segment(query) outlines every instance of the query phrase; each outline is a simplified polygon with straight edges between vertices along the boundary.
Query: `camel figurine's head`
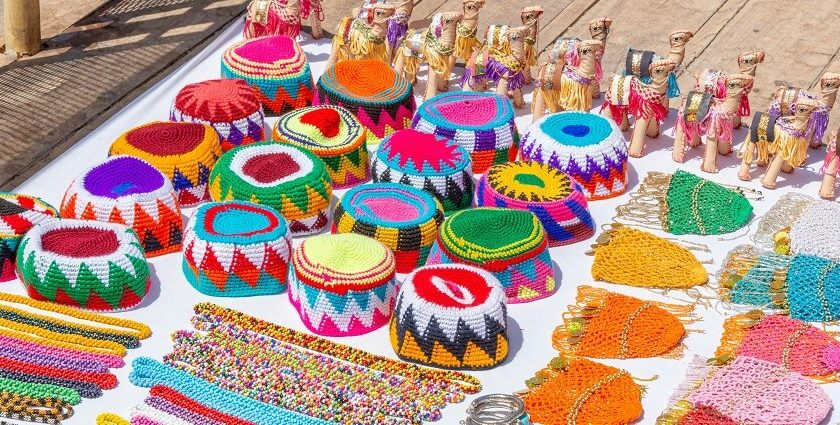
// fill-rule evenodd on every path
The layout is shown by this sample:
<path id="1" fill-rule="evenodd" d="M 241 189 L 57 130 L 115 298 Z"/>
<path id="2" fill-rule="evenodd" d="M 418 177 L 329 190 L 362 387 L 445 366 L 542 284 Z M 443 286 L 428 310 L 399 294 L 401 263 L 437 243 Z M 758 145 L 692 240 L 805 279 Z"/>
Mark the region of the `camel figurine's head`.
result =
<path id="1" fill-rule="evenodd" d="M 749 51 L 747 52 L 741 53 L 738 57 L 739 68 L 742 72 L 748 69 L 753 67 L 758 64 L 763 63 L 765 59 L 765 51 Z"/>
<path id="2" fill-rule="evenodd" d="M 521 21 L 523 25 L 533 25 L 537 22 L 539 18 L 544 12 L 543 6 L 538 5 L 536 6 L 526 7 L 521 11 L 520 15 Z"/>
<path id="3" fill-rule="evenodd" d="M 509 43 L 511 54 L 519 60 L 524 60 L 525 49 L 524 48 L 524 41 L 528 34 L 529 34 L 530 26 L 522 26 L 516 27 L 509 28 L 504 36 Z"/>
<path id="4" fill-rule="evenodd" d="M 727 77 L 726 81 L 727 97 L 741 96 L 745 93 L 750 92 L 753 86 L 754 81 L 754 77 L 746 74 L 732 74 Z"/>
<path id="5" fill-rule="evenodd" d="M 810 99 L 805 99 L 801 100 L 797 100 L 794 113 L 794 118 L 805 119 L 809 118 L 812 112 L 819 106 L 816 100 Z"/>
<path id="6" fill-rule="evenodd" d="M 579 54 L 581 58 L 588 57 L 596 57 L 600 55 L 603 51 L 604 46 L 603 42 L 593 39 L 588 40 L 584 40 L 578 43 L 577 49 Z"/>
<path id="7" fill-rule="evenodd" d="M 652 62 L 649 67 L 649 71 L 652 81 L 666 81 L 669 73 L 673 71 L 676 67 L 676 63 L 672 60 L 668 59 L 664 59 L 658 60 Z"/>
<path id="8" fill-rule="evenodd" d="M 820 78 L 820 85 L 821 91 L 828 92 L 833 91 L 837 91 L 838 87 L 840 87 L 840 74 L 831 72 L 827 72 Z"/>
<path id="9" fill-rule="evenodd" d="M 429 28 L 433 35 L 438 39 L 445 38 L 443 34 L 451 35 L 451 39 L 454 39 L 457 24 L 463 20 L 464 16 L 463 12 L 445 12 L 436 14 L 433 18 Z"/>
<path id="10" fill-rule="evenodd" d="M 669 36 L 669 43 L 671 47 L 682 47 L 686 45 L 689 40 L 694 36 L 693 32 L 686 30 L 679 30 L 672 32 Z"/>
<path id="11" fill-rule="evenodd" d="M 477 18 L 481 8 L 485 5 L 485 0 L 463 0 L 463 10 L 465 19 L 473 19 Z"/>
<path id="12" fill-rule="evenodd" d="M 369 12 L 370 14 L 369 22 L 373 25 L 377 24 L 382 25 L 387 24 L 388 19 L 392 17 L 395 14 L 396 8 L 393 4 L 387 3 L 378 3 L 373 5 L 372 5 Z"/>
<path id="13" fill-rule="evenodd" d="M 613 21 L 611 18 L 604 17 L 594 19 L 589 22 L 588 26 L 591 38 L 598 40 L 603 42 L 607 37 L 609 33 L 610 28 Z"/>

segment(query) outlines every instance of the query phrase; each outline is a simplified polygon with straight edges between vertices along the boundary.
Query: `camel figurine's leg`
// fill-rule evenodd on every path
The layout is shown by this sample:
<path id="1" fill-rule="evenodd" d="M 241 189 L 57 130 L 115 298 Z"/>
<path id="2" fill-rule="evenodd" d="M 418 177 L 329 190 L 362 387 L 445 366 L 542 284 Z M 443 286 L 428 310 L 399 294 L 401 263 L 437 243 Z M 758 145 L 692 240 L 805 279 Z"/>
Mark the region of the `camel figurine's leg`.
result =
<path id="1" fill-rule="evenodd" d="M 405 77 L 404 73 L 405 65 L 405 61 L 406 61 L 405 57 L 402 53 L 398 53 L 395 58 L 393 67 L 397 75 Z"/>
<path id="2" fill-rule="evenodd" d="M 323 30 L 321 24 L 321 22 L 318 17 L 318 13 L 312 12 L 310 16 L 311 35 L 313 39 L 319 39 L 323 37 Z"/>
<path id="3" fill-rule="evenodd" d="M 623 111 L 621 115 L 622 116 L 621 121 L 619 124 L 619 128 L 623 131 L 627 131 L 630 127 L 629 117 L 625 110 Z"/>
<path id="4" fill-rule="evenodd" d="M 717 150 L 720 155 L 727 156 L 731 154 L 732 152 L 732 144 L 730 143 L 717 143 Z"/>
<path id="5" fill-rule="evenodd" d="M 705 153 L 701 167 L 701 170 L 708 173 L 716 173 L 719 171 L 716 163 L 717 155 L 719 148 L 719 141 L 714 137 L 707 137 Z"/>
<path id="6" fill-rule="evenodd" d="M 646 131 L 646 135 L 651 138 L 656 138 L 659 136 L 660 128 L 658 120 L 654 119 L 651 119 L 647 121 Z"/>
<path id="7" fill-rule="evenodd" d="M 424 100 L 428 100 L 437 95 L 438 87 L 438 80 L 443 77 L 429 68 L 427 76 L 427 81 L 425 93 Z"/>
<path id="8" fill-rule="evenodd" d="M 385 52 L 387 64 L 388 63 L 393 63 L 394 59 L 394 56 L 395 48 L 391 46 L 391 44 L 386 41 L 385 43 L 385 47 L 386 53 Z"/>
<path id="9" fill-rule="evenodd" d="M 537 88 L 533 93 L 531 110 L 532 114 L 532 123 L 537 121 L 542 118 L 545 114 L 545 109 L 546 109 L 544 96 L 542 88 Z"/>
<path id="10" fill-rule="evenodd" d="M 741 127 L 742 123 L 742 118 L 741 116 L 736 114 L 732 119 L 733 129 L 737 129 Z"/>
<path id="11" fill-rule="evenodd" d="M 765 174 L 761 181 L 762 185 L 763 186 L 768 189 L 774 189 L 776 185 L 776 181 L 780 172 L 785 164 L 785 160 L 779 155 L 775 155 L 769 165 Z"/>
<path id="12" fill-rule="evenodd" d="M 692 136 L 691 142 L 690 143 L 690 147 L 694 148 L 700 146 L 702 142 L 701 136 L 700 136 L 699 132 L 695 132 Z"/>
<path id="13" fill-rule="evenodd" d="M 750 169 L 751 165 L 746 159 L 743 159 L 740 166 L 738 174 L 738 178 L 743 181 L 751 181 Z M 750 150 L 753 147 L 749 147 Z"/>
<path id="14" fill-rule="evenodd" d="M 500 96 L 505 97 L 507 97 L 508 93 L 509 81 L 507 77 L 506 76 L 502 76 L 497 84 L 495 92 Z"/>
<path id="15" fill-rule="evenodd" d="M 674 145 L 672 154 L 672 158 L 675 162 L 682 163 L 684 162 L 685 148 L 685 134 L 682 126 L 678 125 L 675 130 L 674 139 Z"/>
<path id="16" fill-rule="evenodd" d="M 522 90 L 520 87 L 519 89 L 513 90 L 512 94 L 513 100 L 513 104 L 516 109 L 520 109 L 524 107 L 525 105 Z"/>
<path id="17" fill-rule="evenodd" d="M 597 99 L 601 97 L 600 85 L 600 81 L 596 80 L 594 81 L 593 81 L 590 87 L 591 87 L 591 94 L 593 99 Z"/>
<path id="18" fill-rule="evenodd" d="M 442 74 L 437 74 L 437 92 L 445 92 L 449 90 L 449 84 L 450 82 L 449 77 L 451 74 L 451 68 L 447 68 Z M 432 72 L 431 70 L 428 72 Z"/>
<path id="19" fill-rule="evenodd" d="M 642 157 L 646 134 L 649 122 L 647 119 L 637 118 L 635 122 L 631 143 L 629 149 L 629 156 L 636 158 Z"/>
<path id="20" fill-rule="evenodd" d="M 782 166 L 781 171 L 786 174 L 790 174 L 793 173 L 794 169 L 789 163 L 785 162 Z"/>
<path id="21" fill-rule="evenodd" d="M 828 164 L 825 168 L 820 190 L 819 193 L 820 197 L 824 199 L 832 199 L 835 195 L 835 189 L 836 177 L 838 170 L 838 163 L 840 163 L 840 156 L 835 156 Z"/>
<path id="22" fill-rule="evenodd" d="M 526 65 L 523 70 L 524 84 L 526 85 L 530 85 L 533 81 L 533 79 L 531 71 L 531 67 L 528 65 Z"/>
<path id="23" fill-rule="evenodd" d="M 344 48 L 341 43 L 337 38 L 342 36 L 338 34 L 334 36 L 334 38 L 331 47 L 331 51 L 330 55 L 326 64 L 326 69 L 328 69 L 337 63 L 339 59 L 340 54 L 340 50 Z"/>

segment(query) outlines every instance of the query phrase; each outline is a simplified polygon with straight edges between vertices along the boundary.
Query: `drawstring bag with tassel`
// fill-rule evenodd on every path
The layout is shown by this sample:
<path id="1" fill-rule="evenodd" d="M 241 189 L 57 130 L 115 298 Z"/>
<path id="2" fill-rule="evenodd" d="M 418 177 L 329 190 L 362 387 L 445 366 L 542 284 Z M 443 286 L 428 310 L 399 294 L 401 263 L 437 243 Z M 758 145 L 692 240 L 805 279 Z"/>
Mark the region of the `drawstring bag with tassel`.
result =
<path id="1" fill-rule="evenodd" d="M 800 254 L 817 256 L 833 260 L 840 261 L 840 246 L 837 242 L 840 238 L 840 227 L 834 225 L 834 218 L 840 216 L 840 203 L 813 198 L 808 196 L 794 193 L 788 193 L 782 197 L 758 223 L 758 229 L 752 237 L 753 244 L 767 250 L 774 250 L 780 254 Z"/>
<path id="2" fill-rule="evenodd" d="M 594 358 L 619 359 L 656 357 L 681 358 L 684 347 L 682 341 L 687 332 L 685 326 L 698 321 L 697 317 L 693 315 L 694 306 L 670 304 L 644 300 L 589 286 L 579 286 L 576 304 L 569 306 L 568 312 L 563 315 L 563 323 L 554 330 L 552 339 L 554 348 L 563 353 Z"/>
<path id="3" fill-rule="evenodd" d="M 631 201 L 617 208 L 617 219 L 627 224 L 634 224 L 662 230 L 675 235 L 718 235 L 732 232 L 746 226 L 752 217 L 753 208 L 745 194 L 749 194 L 759 200 L 762 192 L 736 187 L 727 187 L 678 169 L 674 174 L 655 172 L 649 172 L 637 191 L 631 194 Z"/>

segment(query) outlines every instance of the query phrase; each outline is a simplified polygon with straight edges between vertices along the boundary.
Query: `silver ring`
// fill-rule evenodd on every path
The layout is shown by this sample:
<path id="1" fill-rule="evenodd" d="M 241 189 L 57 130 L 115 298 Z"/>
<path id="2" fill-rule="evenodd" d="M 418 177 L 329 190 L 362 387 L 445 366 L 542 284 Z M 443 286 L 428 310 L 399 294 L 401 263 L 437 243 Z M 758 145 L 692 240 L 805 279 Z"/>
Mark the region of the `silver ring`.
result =
<path id="1" fill-rule="evenodd" d="M 490 394 L 477 398 L 472 402 L 467 410 L 468 418 L 460 423 L 463 425 L 530 425 L 530 421 L 523 402 L 520 398 L 507 394 Z"/>

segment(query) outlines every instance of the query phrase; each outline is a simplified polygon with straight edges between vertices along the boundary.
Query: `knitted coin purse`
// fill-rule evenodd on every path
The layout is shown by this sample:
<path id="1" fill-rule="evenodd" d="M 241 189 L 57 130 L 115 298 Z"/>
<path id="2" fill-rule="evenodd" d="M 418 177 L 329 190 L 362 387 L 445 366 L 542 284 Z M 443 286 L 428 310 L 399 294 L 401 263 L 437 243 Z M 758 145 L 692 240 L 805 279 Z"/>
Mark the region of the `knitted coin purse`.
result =
<path id="1" fill-rule="evenodd" d="M 273 140 L 291 144 L 310 150 L 325 163 L 332 180 L 333 187 L 337 189 L 351 187 L 370 180 L 370 166 L 366 140 L 368 132 L 354 116 L 344 108 L 336 106 L 315 106 L 299 109 L 285 114 L 276 122 L 273 132 Z"/>
<path id="2" fill-rule="evenodd" d="M 547 246 L 546 233 L 535 215 L 526 211 L 496 208 L 477 208 L 457 212 L 446 219 L 440 227 L 437 238 L 429 256 L 427 264 L 439 264 L 462 263 L 479 267 L 492 273 L 501 283 L 506 292 L 508 303 L 519 303 L 532 301 L 549 296 L 555 292 L 556 286 L 551 258 Z"/>
<path id="3" fill-rule="evenodd" d="M 228 48 L 223 54 L 221 66 L 221 74 L 223 78 L 236 78 L 241 79 L 251 86 L 260 103 L 263 105 L 266 115 L 278 115 L 291 110 L 311 105 L 313 100 L 313 80 L 308 61 L 303 50 L 295 40 L 285 35 L 274 35 L 239 41 Z"/>
<path id="4" fill-rule="evenodd" d="M 757 246 L 766 250 L 773 250 L 780 254 L 798 253 L 823 256 L 840 260 L 840 253 L 836 249 L 836 237 L 840 237 L 840 231 L 835 231 L 828 221 L 833 214 L 839 211 L 840 204 L 828 201 L 815 199 L 809 196 L 791 192 L 782 196 L 758 222 L 758 228 L 751 238 L 752 242 Z"/>
<path id="5" fill-rule="evenodd" d="M 641 401 L 643 388 L 635 382 L 631 375 L 626 371 L 582 358 L 560 356 L 552 359 L 549 366 L 537 372 L 535 376 L 527 381 L 528 391 L 521 393 L 531 420 L 535 423 L 546 425 L 595 424 L 604 425 L 623 425 L 636 422 L 642 415 L 643 411 Z"/>
<path id="6" fill-rule="evenodd" d="M 208 177 L 221 152 L 218 135 L 212 127 L 202 124 L 179 122 L 151 122 L 130 130 L 119 137 L 110 147 L 109 155 L 130 155 L 144 160 L 159 170 L 170 179 L 178 197 L 178 203 L 180 207 L 194 206 L 209 199 L 207 191 Z"/>
<path id="7" fill-rule="evenodd" d="M 289 223 L 291 236 L 301 236 L 320 232 L 327 227 L 332 188 L 330 178 L 323 161 L 306 149 L 287 144 L 268 142 L 237 147 L 227 152 L 219 159 L 210 176 L 210 194 L 214 201 L 243 200 L 265 205 L 276 209 Z"/>
<path id="8" fill-rule="evenodd" d="M 476 200 L 478 206 L 488 206 L 526 210 L 536 214 L 546 231 L 550 246 L 557 246 L 571 244 L 590 238 L 595 233 L 595 224 L 587 206 L 587 201 L 580 185 L 563 172 L 547 165 L 531 161 L 500 164 L 491 167 L 479 181 Z"/>
<path id="9" fill-rule="evenodd" d="M 176 195 L 170 182 L 162 173 L 147 162 L 135 157 L 124 155 L 110 157 L 91 166 L 72 182 L 64 195 L 61 205 L 61 216 L 65 218 L 102 221 L 123 224 L 132 228 L 138 236 L 147 258 L 180 251 L 184 226 Z"/>
<path id="10" fill-rule="evenodd" d="M 530 125 L 523 139 L 521 149 L 521 159 L 545 163 L 566 173 L 583 186 L 584 192 L 589 200 L 605 199 L 623 194 L 627 189 L 628 156 L 625 139 L 621 131 L 614 122 L 595 114 L 569 111 L 548 115 Z"/>
<path id="11" fill-rule="evenodd" d="M 31 227 L 40 222 L 54 217 L 58 217 L 59 213 L 56 209 L 39 198 L 31 196 L 6 192 L 0 192 L 0 281 L 6 281 L 15 279 L 15 259 L 19 244 L 23 236 Z"/>
<path id="12" fill-rule="evenodd" d="M 670 408 L 658 418 L 657 425 L 750 424 L 791 424 L 818 425 L 825 419 L 832 407 L 832 401 L 824 391 L 813 381 L 772 362 L 740 355 L 730 364 L 723 367 L 707 365 L 705 360 L 697 356 L 689 367 L 686 379 L 672 396 L 669 402 Z"/>
<path id="13" fill-rule="evenodd" d="M 378 241 L 358 234 L 348 233 L 344 234 L 319 235 L 307 239 L 293 252 L 289 278 L 289 299 L 298 311 L 304 324 L 315 334 L 330 336 L 350 336 L 368 333 L 388 323 L 393 310 L 398 290 L 395 278 L 395 260 L 392 252 Z"/>
<path id="14" fill-rule="evenodd" d="M 292 251 L 291 236 L 285 219 L 273 208 L 240 201 L 230 201 L 222 203 L 208 203 L 199 207 L 189 221 L 184 239 L 183 254 L 183 271 L 190 284 L 205 295 L 234 297 L 275 294 L 286 290 L 289 257 Z"/>
<path id="15" fill-rule="evenodd" d="M 636 192 L 632 193 L 630 201 L 616 208 L 617 216 L 621 221 L 633 224 L 658 228 L 675 235 L 693 234 L 702 235 L 717 235 L 732 232 L 747 225 L 751 218 L 753 208 L 741 190 L 734 190 L 678 169 L 674 174 L 650 172 Z"/>
<path id="16" fill-rule="evenodd" d="M 249 85 L 242 79 L 216 79 L 185 85 L 175 97 L 170 114 L 170 120 L 212 125 L 218 134 L 223 152 L 240 145 L 254 143 L 265 139 L 263 110 L 259 100 Z"/>
<path id="17" fill-rule="evenodd" d="M 25 234 L 21 242 L 17 259 L 18 274 L 31 298 L 93 310 L 112 311 L 130 308 L 139 304 L 147 293 L 151 282 L 150 273 L 142 246 L 133 230 L 121 224 L 81 220 L 65 219 L 42 221 Z"/>
<path id="18" fill-rule="evenodd" d="M 378 148 L 372 163 L 373 181 L 378 182 L 392 182 L 405 184 L 426 191 L 435 196 L 447 213 L 471 207 L 473 199 L 474 185 L 471 159 L 467 151 L 455 142 L 411 129 L 397 131 L 384 139 Z"/>
<path id="19" fill-rule="evenodd" d="M 568 313 L 563 315 L 563 323 L 555 329 L 552 337 L 554 348 L 563 353 L 594 358 L 639 358 L 661 356 L 671 358 L 681 358 L 683 349 L 682 341 L 686 334 L 685 326 L 698 320 L 693 313 L 693 306 L 661 303 L 639 299 L 584 285 L 578 287 L 577 303 L 569 306 Z"/>
<path id="20" fill-rule="evenodd" d="M 451 264 L 422 267 L 411 273 L 403 282 L 397 301 L 397 305 L 390 323 L 390 339 L 396 353 L 403 360 L 449 369 L 482 369 L 491 368 L 504 361 L 508 353 L 506 298 L 500 283 L 492 274 L 481 269 L 465 265 Z"/>
<path id="21" fill-rule="evenodd" d="M 378 183 L 358 186 L 346 192 L 336 207 L 333 217 L 332 233 L 357 233 L 376 239 L 394 252 L 395 256 L 397 273 L 408 273 L 425 263 L 431 247 L 436 238 L 438 227 L 445 219 L 440 205 L 434 197 L 424 191 L 405 185 L 394 183 Z"/>
<path id="22" fill-rule="evenodd" d="M 412 84 L 393 70 L 387 63 L 377 59 L 367 59 L 363 60 L 344 60 L 326 70 L 318 80 L 314 103 L 319 106 L 327 104 L 341 106 L 353 113 L 368 130 L 368 144 L 377 145 L 383 138 L 398 130 L 410 127 L 410 123 L 416 107 Z"/>
<path id="23" fill-rule="evenodd" d="M 513 106 L 510 100 L 495 94 L 476 92 L 450 92 L 438 95 L 421 104 L 412 122 L 412 127 L 417 130 L 455 141 L 471 154 L 474 173 L 483 173 L 492 165 L 511 161 L 516 158 L 520 137 L 514 120 L 515 116 Z"/>

